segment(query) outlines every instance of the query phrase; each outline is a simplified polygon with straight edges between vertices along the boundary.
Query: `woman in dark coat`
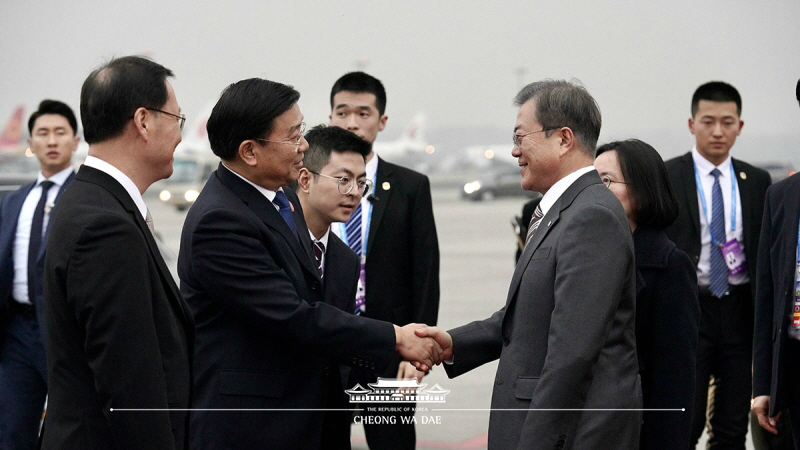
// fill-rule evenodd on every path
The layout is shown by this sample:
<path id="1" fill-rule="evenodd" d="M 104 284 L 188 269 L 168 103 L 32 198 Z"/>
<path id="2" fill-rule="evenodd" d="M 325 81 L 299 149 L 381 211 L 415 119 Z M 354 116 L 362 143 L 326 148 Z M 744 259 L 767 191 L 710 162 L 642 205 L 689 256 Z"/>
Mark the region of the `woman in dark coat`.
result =
<path id="1" fill-rule="evenodd" d="M 595 164 L 603 182 L 620 199 L 629 221 L 633 234 L 637 274 L 636 323 L 636 343 L 645 409 L 640 441 L 640 450 L 665 449 L 663 450 L 689 449 L 691 421 L 693 412 L 697 342 L 700 317 L 695 269 L 688 256 L 670 240 L 662 230 L 673 222 L 678 214 L 678 202 L 670 184 L 663 160 L 654 148 L 638 139 L 605 144 L 598 149 Z M 670 411 L 647 411 L 647 409 L 670 409 Z"/>

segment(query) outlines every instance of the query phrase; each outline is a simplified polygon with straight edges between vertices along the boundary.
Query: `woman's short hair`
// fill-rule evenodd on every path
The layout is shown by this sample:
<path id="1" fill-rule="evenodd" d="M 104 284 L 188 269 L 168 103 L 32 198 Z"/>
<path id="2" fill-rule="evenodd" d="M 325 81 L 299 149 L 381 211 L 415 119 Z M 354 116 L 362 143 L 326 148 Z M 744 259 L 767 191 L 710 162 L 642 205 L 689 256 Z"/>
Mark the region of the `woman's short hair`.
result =
<path id="1" fill-rule="evenodd" d="M 679 213 L 679 204 L 670 182 L 666 167 L 660 155 L 652 146 L 638 139 L 631 139 L 606 143 L 598 148 L 596 156 L 608 151 L 616 151 L 620 168 L 632 198 L 633 215 L 637 226 L 641 226 L 660 229 L 670 226 L 675 220 Z"/>

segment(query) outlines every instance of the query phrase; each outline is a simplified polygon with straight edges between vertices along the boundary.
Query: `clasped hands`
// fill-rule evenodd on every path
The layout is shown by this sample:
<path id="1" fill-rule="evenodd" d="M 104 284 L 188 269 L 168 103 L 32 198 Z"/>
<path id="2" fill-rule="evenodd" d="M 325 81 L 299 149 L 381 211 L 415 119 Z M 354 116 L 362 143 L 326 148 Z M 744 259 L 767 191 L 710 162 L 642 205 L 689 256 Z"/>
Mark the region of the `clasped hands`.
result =
<path id="1" fill-rule="evenodd" d="M 395 325 L 396 341 L 395 351 L 405 360 L 410 362 L 418 371 L 425 372 L 429 371 L 433 366 L 451 358 L 453 353 L 451 336 L 445 331 L 436 327 L 430 327 L 424 324 L 412 324 L 401 327 Z"/>

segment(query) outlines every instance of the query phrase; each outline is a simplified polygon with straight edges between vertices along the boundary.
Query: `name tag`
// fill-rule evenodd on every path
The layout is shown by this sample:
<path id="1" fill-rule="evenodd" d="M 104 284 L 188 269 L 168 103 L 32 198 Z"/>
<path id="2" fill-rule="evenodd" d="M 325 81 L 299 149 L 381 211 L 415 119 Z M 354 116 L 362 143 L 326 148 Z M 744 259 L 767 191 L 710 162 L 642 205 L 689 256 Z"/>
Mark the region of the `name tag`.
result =
<path id="1" fill-rule="evenodd" d="M 746 270 L 746 265 L 745 256 L 741 247 L 737 239 L 735 238 L 721 246 L 721 250 L 725 261 L 728 267 L 730 275 L 738 275 Z"/>

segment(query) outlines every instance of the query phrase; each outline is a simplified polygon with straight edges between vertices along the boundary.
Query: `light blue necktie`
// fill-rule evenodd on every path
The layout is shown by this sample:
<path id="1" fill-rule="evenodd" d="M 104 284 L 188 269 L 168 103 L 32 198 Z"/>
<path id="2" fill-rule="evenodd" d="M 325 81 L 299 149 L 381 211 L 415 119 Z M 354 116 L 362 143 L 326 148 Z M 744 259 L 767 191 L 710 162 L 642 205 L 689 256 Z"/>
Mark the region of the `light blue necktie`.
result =
<path id="1" fill-rule="evenodd" d="M 712 214 L 710 226 L 710 231 L 712 235 L 712 242 L 710 250 L 710 289 L 713 295 L 720 298 L 728 291 L 728 268 L 725 262 L 721 246 L 726 240 L 723 198 L 720 185 L 719 178 L 721 172 L 715 168 L 710 174 L 715 177 L 712 189 Z"/>

